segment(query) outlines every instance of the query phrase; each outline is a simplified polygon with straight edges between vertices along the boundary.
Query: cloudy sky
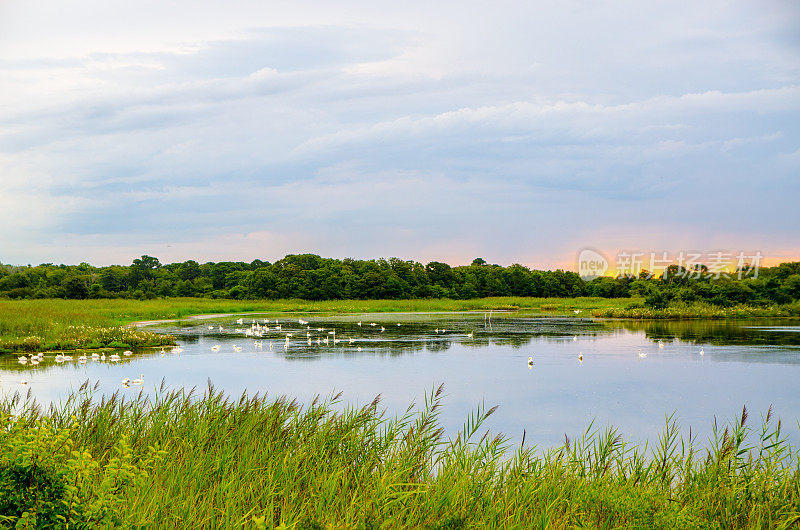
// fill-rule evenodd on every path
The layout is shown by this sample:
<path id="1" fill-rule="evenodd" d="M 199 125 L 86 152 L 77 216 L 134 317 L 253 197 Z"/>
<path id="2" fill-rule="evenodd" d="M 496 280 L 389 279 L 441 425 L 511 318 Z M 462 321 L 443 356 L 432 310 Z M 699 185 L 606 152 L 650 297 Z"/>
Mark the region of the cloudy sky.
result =
<path id="1" fill-rule="evenodd" d="M 774 258 L 800 257 L 800 3 L 793 1 L 660 2 L 518 1 L 469 2 L 153 1 L 0 1 L 0 263 L 127 263 L 144 252 L 166 260 L 274 260 L 288 253 L 311 252 L 334 257 L 387 257 L 467 263 L 479 255 L 494 263 L 518 262 L 539 267 L 571 266 L 579 249 L 666 251 L 758 250 Z"/>

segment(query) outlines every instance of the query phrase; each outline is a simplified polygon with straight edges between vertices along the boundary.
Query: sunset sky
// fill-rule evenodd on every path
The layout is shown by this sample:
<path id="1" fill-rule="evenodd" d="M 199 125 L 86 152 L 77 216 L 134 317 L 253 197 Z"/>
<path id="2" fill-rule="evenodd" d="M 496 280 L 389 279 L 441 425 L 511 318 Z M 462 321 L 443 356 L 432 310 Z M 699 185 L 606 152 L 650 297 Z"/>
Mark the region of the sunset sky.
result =
<path id="1" fill-rule="evenodd" d="M 573 267 L 579 250 L 589 246 L 612 257 L 621 251 L 762 252 L 771 262 L 800 257 L 800 3 L 795 1 L 725 2 L 527 2 L 315 2 L 79 1 L 0 1 L 0 263 L 127 263 L 145 253 L 170 261 L 275 260 L 289 253 L 311 252 L 330 257 L 392 257 L 463 264 L 480 255 L 491 263 L 521 263 L 539 268 Z"/>

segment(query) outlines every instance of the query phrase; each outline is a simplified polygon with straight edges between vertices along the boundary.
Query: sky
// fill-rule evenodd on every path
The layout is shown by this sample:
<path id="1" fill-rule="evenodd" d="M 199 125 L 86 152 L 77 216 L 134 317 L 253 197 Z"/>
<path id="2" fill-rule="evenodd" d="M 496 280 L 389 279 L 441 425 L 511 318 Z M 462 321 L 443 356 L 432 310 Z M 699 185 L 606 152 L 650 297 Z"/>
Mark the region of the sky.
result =
<path id="1" fill-rule="evenodd" d="M 77 0 L 72 2 L 0 0 L 0 262 L 15 264 L 61 263 L 128 264 L 143 253 L 172 261 L 275 260 L 291 253 L 311 252 L 328 257 L 379 258 L 384 257 L 466 264 L 479 255 L 491 263 L 574 268 L 578 252 L 588 247 L 612 257 L 620 252 L 760 252 L 773 261 L 800 259 L 800 3 L 793 1 L 536 1 L 452 2 L 172 1 Z"/>

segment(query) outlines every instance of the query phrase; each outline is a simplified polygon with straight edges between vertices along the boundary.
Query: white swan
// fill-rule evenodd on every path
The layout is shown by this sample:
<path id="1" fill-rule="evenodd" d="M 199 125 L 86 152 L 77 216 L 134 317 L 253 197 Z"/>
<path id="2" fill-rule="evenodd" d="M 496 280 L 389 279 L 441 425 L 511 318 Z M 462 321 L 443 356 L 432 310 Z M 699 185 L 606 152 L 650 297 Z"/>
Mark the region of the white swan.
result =
<path id="1" fill-rule="evenodd" d="M 528 359 L 528 365 L 531 366 L 533 365 L 533 359 L 534 358 L 530 357 Z"/>
<path id="2" fill-rule="evenodd" d="M 127 350 L 123 352 L 123 355 L 128 356 L 132 355 L 133 352 L 129 350 Z"/>
<path id="3" fill-rule="evenodd" d="M 213 351 L 219 351 L 221 347 L 220 345 L 215 345 L 211 347 L 212 352 Z"/>
<path id="4" fill-rule="evenodd" d="M 579 352 L 579 354 L 578 358 L 581 363 L 583 361 L 583 357 L 582 352 Z"/>
<path id="5" fill-rule="evenodd" d="M 134 384 L 143 384 L 144 380 L 143 374 L 140 374 L 140 378 L 139 379 L 135 379 L 131 382 Z"/>

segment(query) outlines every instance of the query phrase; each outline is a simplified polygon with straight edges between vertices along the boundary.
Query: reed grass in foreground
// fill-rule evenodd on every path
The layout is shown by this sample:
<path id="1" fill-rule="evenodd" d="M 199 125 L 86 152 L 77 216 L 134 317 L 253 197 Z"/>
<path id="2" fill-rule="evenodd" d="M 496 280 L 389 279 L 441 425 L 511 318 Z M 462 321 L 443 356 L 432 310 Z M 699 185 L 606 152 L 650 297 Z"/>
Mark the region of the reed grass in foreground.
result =
<path id="1" fill-rule="evenodd" d="M 295 401 L 254 396 L 231 400 L 210 387 L 203 397 L 163 391 L 152 401 L 142 396 L 126 401 L 117 395 L 94 402 L 86 392 L 72 395 L 64 405 L 46 410 L 10 397 L 0 404 L 0 525 L 26 527 L 54 525 L 165 528 L 394 528 L 565 527 L 690 528 L 790 528 L 800 522 L 800 451 L 789 446 L 769 411 L 756 427 L 747 421 L 746 411 L 727 428 L 716 428 L 707 450 L 680 435 L 676 422 L 670 417 L 657 444 L 648 448 L 627 445 L 615 430 L 587 430 L 582 437 L 555 448 L 508 447 L 504 437 L 484 435 L 482 424 L 492 411 L 476 410 L 455 438 L 445 439 L 437 418 L 442 389 L 429 395 L 424 406 L 393 418 L 383 416 L 377 400 L 364 408 L 335 411 L 336 397 L 302 406 Z"/>

